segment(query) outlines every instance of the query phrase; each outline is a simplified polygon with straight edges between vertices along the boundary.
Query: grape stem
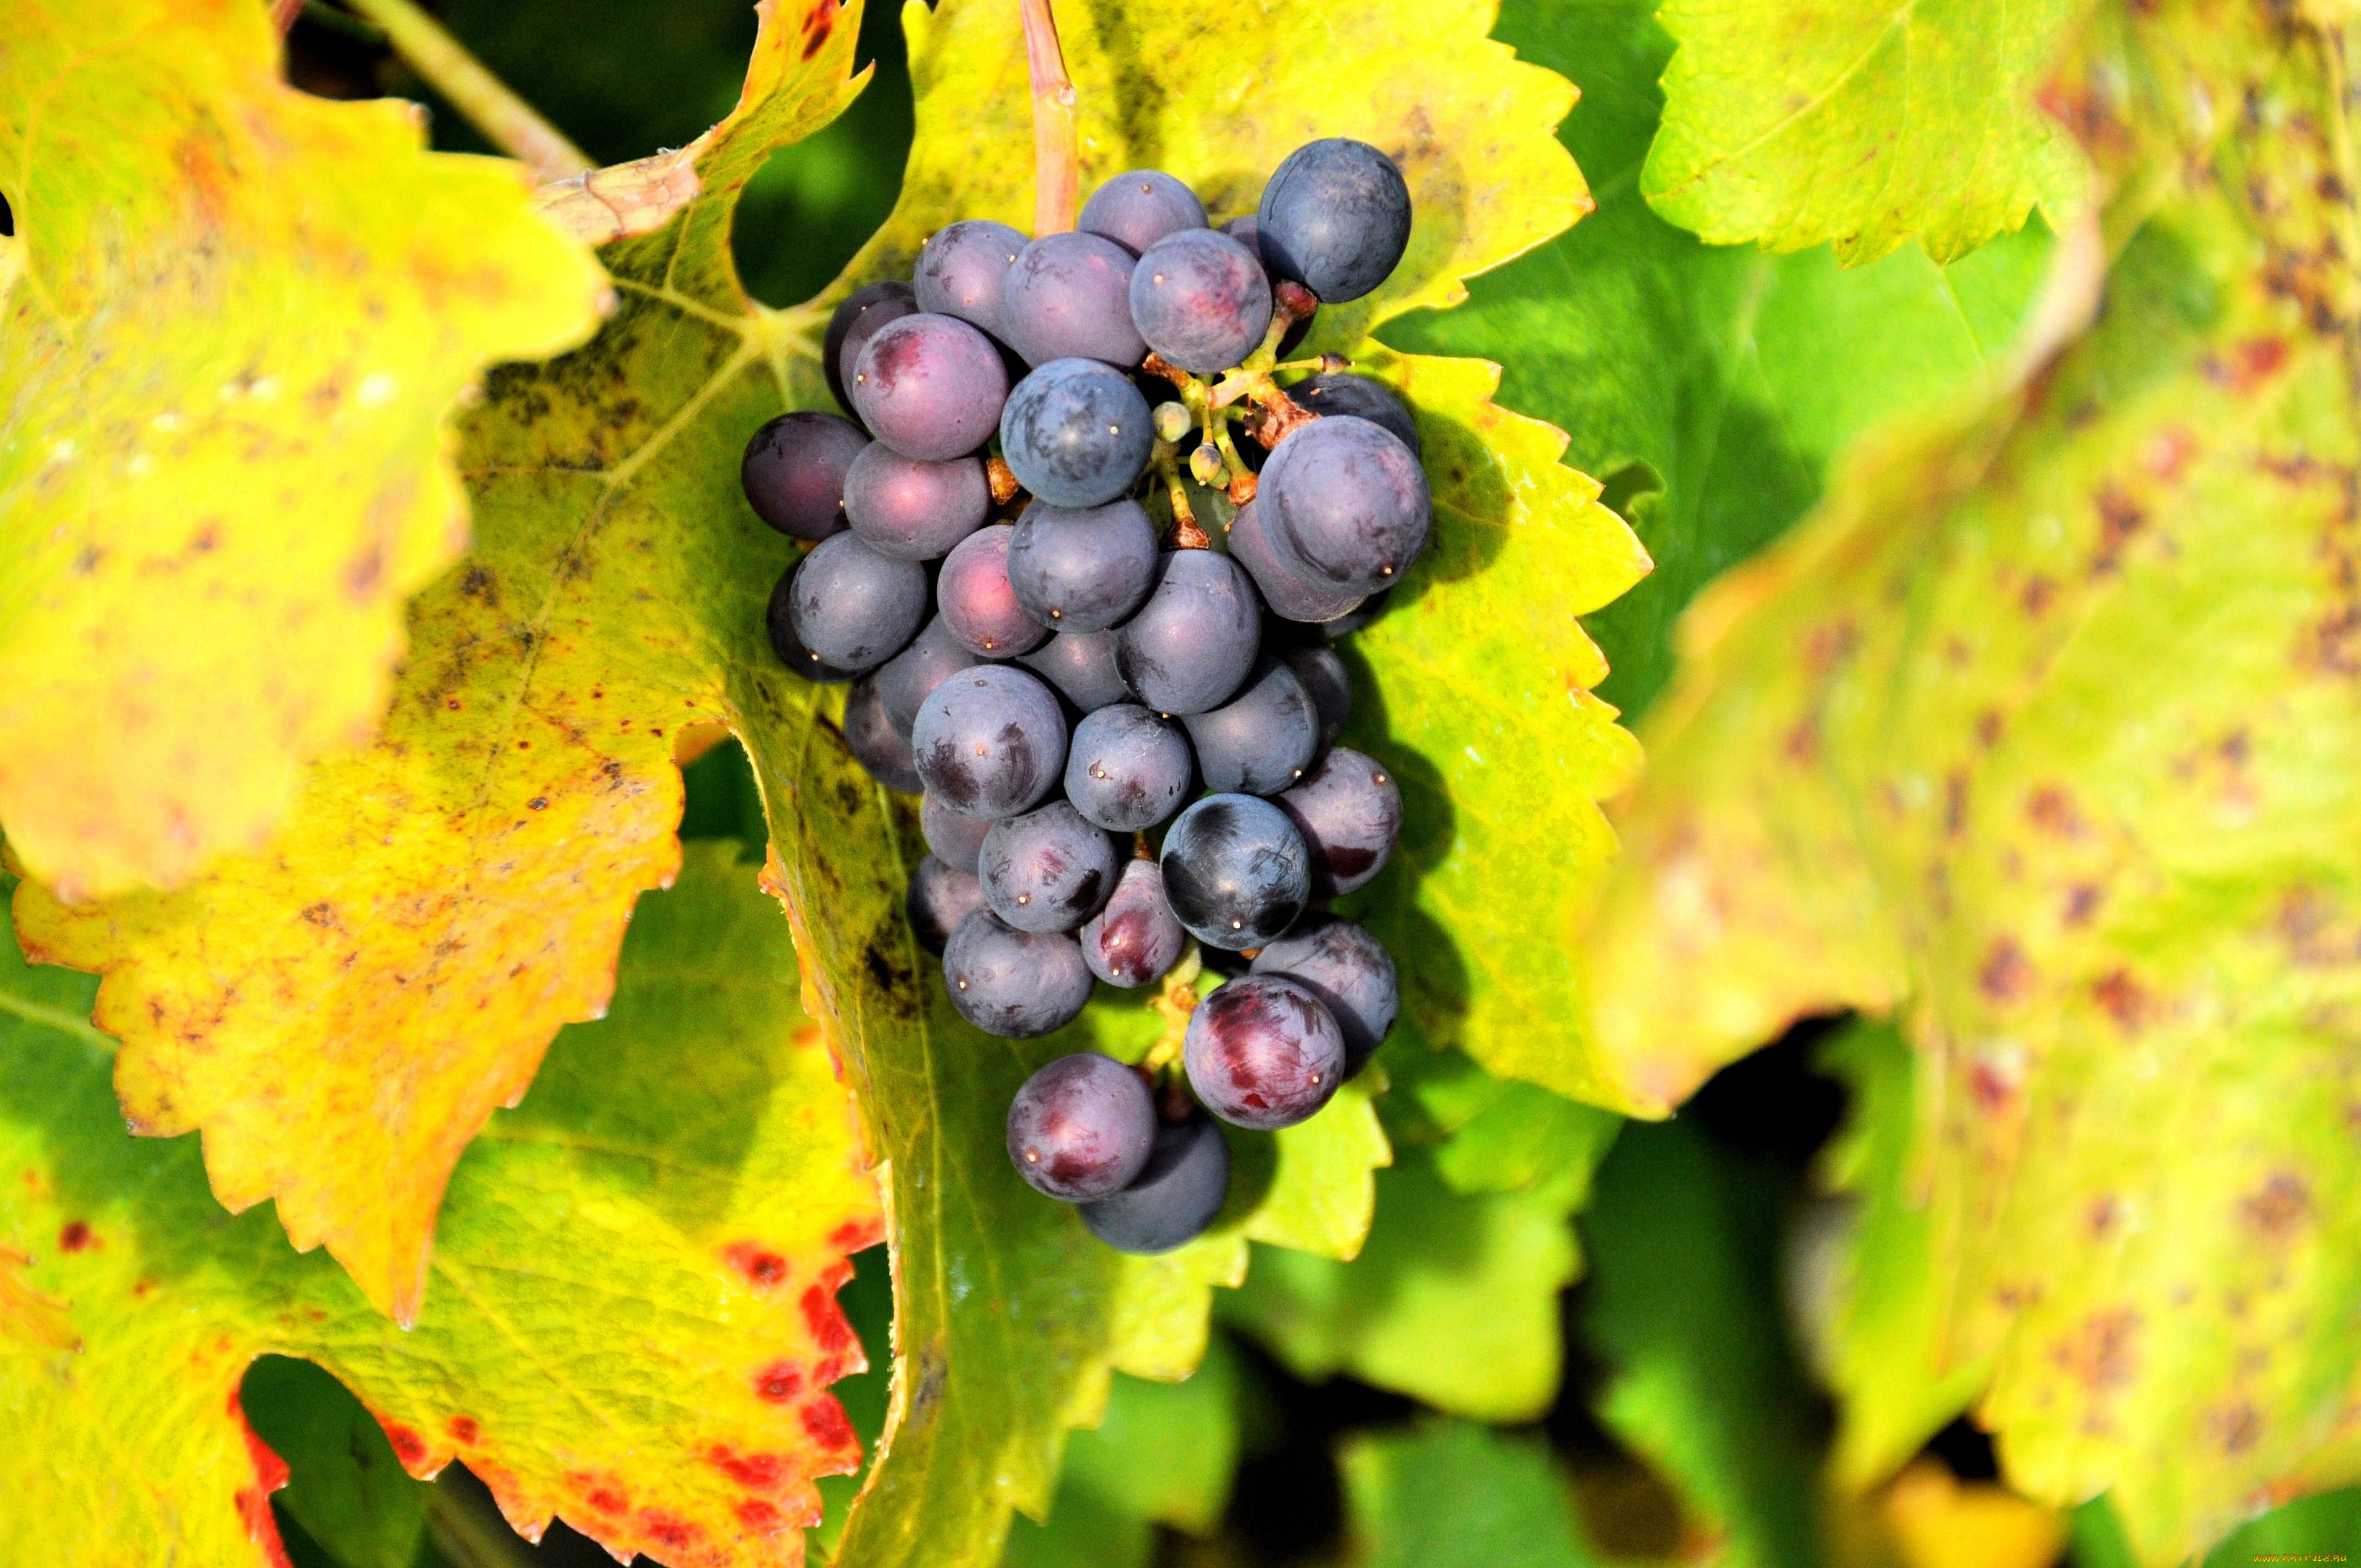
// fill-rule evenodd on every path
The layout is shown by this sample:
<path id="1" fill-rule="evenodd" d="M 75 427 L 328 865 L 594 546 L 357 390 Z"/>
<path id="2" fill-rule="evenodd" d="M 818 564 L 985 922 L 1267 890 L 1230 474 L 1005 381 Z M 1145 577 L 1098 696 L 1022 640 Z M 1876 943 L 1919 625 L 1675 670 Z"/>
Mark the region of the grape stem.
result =
<path id="1" fill-rule="evenodd" d="M 1024 32 L 1034 115 L 1036 170 L 1035 237 L 1073 229 L 1079 192 L 1079 155 L 1075 115 L 1076 94 L 1065 64 L 1050 0 L 1018 0 Z"/>
<path id="2" fill-rule="evenodd" d="M 525 162 L 544 183 L 588 173 L 595 163 L 514 92 L 480 63 L 456 38 L 410 0 L 347 0 L 353 10 L 382 30 L 395 53 L 455 107 L 495 146 Z"/>
<path id="3" fill-rule="evenodd" d="M 1178 463 L 1170 452 L 1159 450 L 1154 459 L 1155 467 L 1166 485 L 1175 520 L 1174 547 L 1178 549 L 1206 549 L 1211 547 L 1211 538 L 1195 519 L 1181 479 Z"/>

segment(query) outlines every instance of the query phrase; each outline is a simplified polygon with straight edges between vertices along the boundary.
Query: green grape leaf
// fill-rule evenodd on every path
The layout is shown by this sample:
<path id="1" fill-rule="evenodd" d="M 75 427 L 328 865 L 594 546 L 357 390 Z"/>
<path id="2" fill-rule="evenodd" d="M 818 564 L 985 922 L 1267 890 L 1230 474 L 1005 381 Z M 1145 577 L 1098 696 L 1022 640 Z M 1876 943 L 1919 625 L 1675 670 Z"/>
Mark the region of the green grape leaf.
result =
<path id="1" fill-rule="evenodd" d="M 1394 1078 L 1393 1092 L 1381 1103 L 1397 1138 L 1429 1149 L 1437 1173 L 1451 1190 L 1461 1193 L 1544 1191 L 1562 1211 L 1578 1210 L 1587 1200 L 1592 1171 L 1611 1144 L 1623 1119 L 1520 1080 L 1494 1078 L 1460 1054 L 1422 1051 L 1407 1041 L 1378 1058 Z"/>
<path id="2" fill-rule="evenodd" d="M 83 1022 L 93 981 L 0 951 L 0 1421 L 42 1459 L 0 1498 L 0 1528 L 29 1561 L 85 1562 L 93 1541 L 131 1561 L 266 1564 L 276 1547 L 268 1499 L 286 1468 L 241 1418 L 238 1392 L 249 1363 L 264 1353 L 313 1359 L 357 1393 L 413 1475 L 461 1457 L 529 1536 L 556 1514 L 621 1556 L 642 1551 L 674 1565 L 794 1564 L 819 1510 L 814 1478 L 853 1467 L 860 1448 L 826 1385 L 862 1361 L 833 1295 L 883 1225 L 876 1182 L 829 1053 L 799 1004 L 787 933 L 730 845 L 700 844 L 687 858 L 675 891 L 644 898 L 630 932 L 609 1017 L 563 1034 L 523 1107 L 497 1116 L 453 1176 L 434 1265 L 438 1287 L 408 1332 L 387 1321 L 329 1258 L 293 1254 L 266 1214 L 225 1215 L 207 1194 L 195 1140 L 133 1140 L 114 1108 L 105 1039 Z M 350 1497 L 342 1519 L 317 1497 L 297 1517 L 331 1533 L 369 1527 Z"/>
<path id="3" fill-rule="evenodd" d="M 1805 530 L 1701 599 L 1686 625 L 1684 674 L 1651 721 L 1653 772 L 1622 817 L 1628 856 L 1592 933 L 1594 1021 L 1625 1105 L 1655 1114 L 1797 1014 L 1843 1007 L 1894 1014 L 1917 1055 L 1904 1200 L 1925 1215 L 1923 1302 L 1883 1317 L 1926 1324 L 1843 1389 L 1850 1421 L 1891 1436 L 1894 1449 L 1853 1455 L 1857 1474 L 1900 1462 L 1923 1385 L 1981 1365 L 1976 1409 L 2017 1489 L 2059 1505 L 2109 1492 L 2143 1562 L 2176 1563 L 2217 1540 L 2262 1498 L 2351 1482 L 2361 1470 L 2351 1419 L 2356 1351 L 2337 1326 L 2356 1309 L 2352 1088 L 2340 1018 L 2355 1003 L 2355 759 L 2351 473 L 2361 464 L 2345 35 L 2294 13 L 2192 2 L 2102 11 L 2052 94 L 2114 188 L 2103 309 L 2004 398 L 1864 450 Z"/>
<path id="4" fill-rule="evenodd" d="M 1587 1568 L 1605 1560 L 1590 1547 L 1573 1508 L 1570 1486 L 1544 1443 L 1502 1434 L 1460 1420 L 1433 1420 L 1411 1434 L 1355 1436 L 1339 1457 L 1352 1530 L 1367 1568 Z"/>
<path id="5" fill-rule="evenodd" d="M 397 102 L 332 103 L 287 85 L 266 6 L 144 1 L 99 6 L 27 0 L 11 6 L 0 52 L 0 187 L 16 230 L 0 244 L 0 817 L 33 872 L 79 898 L 186 881 L 210 858 L 265 840 L 287 811 L 302 763 L 365 740 L 385 709 L 390 671 L 403 652 L 402 605 L 465 547 L 467 512 L 451 460 L 445 414 L 493 361 L 548 355 L 580 343 L 595 326 L 606 283 L 588 254 L 533 214 L 522 170 L 506 162 L 426 153 L 416 111 Z"/>
<path id="6" fill-rule="evenodd" d="M 383 1429 L 355 1396 L 318 1364 L 267 1354 L 249 1366 L 239 1388 L 241 1408 L 257 1438 L 288 1467 L 288 1483 L 274 1499 L 302 1534 L 343 1568 L 416 1568 L 427 1537 L 430 1485 L 407 1474 Z"/>
<path id="7" fill-rule="evenodd" d="M 1785 252 L 1832 243 L 1839 261 L 1873 261 L 1916 236 L 1937 260 L 1950 260 L 2021 225 L 2037 203 L 2054 224 L 2073 214 L 2085 177 L 2071 138 L 2035 105 L 2037 89 L 2087 5 L 2084 0 L 2045 0 L 2015 8 L 1988 0 L 1905 0 L 1905 4 L 1716 5 L 1708 0 L 1670 0 L 1660 15 L 1680 46 L 1665 74 L 1666 116 L 1641 177 L 1641 191 L 1664 217 L 1715 244 L 1753 243 Z"/>

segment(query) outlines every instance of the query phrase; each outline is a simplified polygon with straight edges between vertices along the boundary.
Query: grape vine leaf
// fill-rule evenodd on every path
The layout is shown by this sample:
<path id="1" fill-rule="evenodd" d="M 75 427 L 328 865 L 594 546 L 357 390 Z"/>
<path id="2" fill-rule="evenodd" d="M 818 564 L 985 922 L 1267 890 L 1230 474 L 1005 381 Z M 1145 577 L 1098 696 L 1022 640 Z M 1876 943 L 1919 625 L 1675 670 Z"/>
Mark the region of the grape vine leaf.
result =
<path id="1" fill-rule="evenodd" d="M 526 1105 L 497 1118 L 454 1174 L 434 1263 L 438 1290 L 406 1333 L 378 1314 L 331 1260 L 291 1253 L 266 1214 L 225 1215 L 207 1196 L 194 1143 L 127 1138 L 107 1084 L 107 1040 L 84 1022 L 92 981 L 0 951 L 0 1041 L 11 1068 L 0 1083 L 0 1420 L 41 1459 L 0 1497 L 0 1524 L 27 1558 L 64 1563 L 110 1559 L 266 1564 L 277 1550 L 268 1499 L 286 1470 L 240 1416 L 239 1381 L 257 1354 L 313 1358 L 359 1394 L 414 1475 L 462 1457 L 529 1536 L 556 1513 L 621 1556 L 644 1551 L 672 1564 L 795 1564 L 818 1510 L 813 1478 L 857 1464 L 860 1450 L 826 1384 L 860 1365 L 860 1349 L 833 1299 L 852 1254 L 881 1232 L 879 1195 L 848 1095 L 798 997 L 787 934 L 730 845 L 697 845 L 674 892 L 645 899 L 630 933 L 610 1017 L 562 1035 Z"/>
<path id="2" fill-rule="evenodd" d="M 314 1362 L 266 1354 L 247 1369 L 239 1388 L 240 1407 L 254 1435 L 288 1467 L 288 1481 L 271 1500 L 309 1541 L 342 1568 L 416 1568 L 427 1536 L 431 1483 L 413 1478 L 404 1470 L 384 1430 L 350 1391 Z M 288 1553 L 302 1562 L 300 1544 Z"/>
<path id="3" fill-rule="evenodd" d="M 2338 25 L 2264 6 L 2185 1 L 2101 10 L 2049 96 L 2117 191 L 2104 219 L 2116 250 L 2099 316 L 2005 396 L 1861 453 L 1813 521 L 1691 610 L 1682 676 L 1651 720 L 1653 772 L 1621 818 L 1629 854 L 1593 932 L 1595 1024 L 1624 1105 L 1654 1115 L 1796 1014 L 1845 1007 L 1895 1014 L 1918 1054 L 1905 1201 L 1926 1224 L 1920 1332 L 1845 1389 L 1850 1420 L 1894 1437 L 1856 1472 L 1898 1464 L 1910 1420 L 1883 1409 L 1927 1381 L 1981 1366 L 1976 1409 L 2017 1489 L 2059 1505 L 2109 1491 L 2143 1562 L 2177 1562 L 2217 1539 L 2258 1502 L 2361 1475 L 2351 1417 L 2356 1352 L 2340 1328 L 2357 1301 L 2345 1016 L 2361 980 L 2352 933 L 2355 861 L 2353 476 L 2361 460 L 2345 37 Z"/>
<path id="4" fill-rule="evenodd" d="M 1949 261 L 2023 224 L 2037 203 L 2057 227 L 2074 214 L 2085 175 L 2071 137 L 2036 107 L 2036 93 L 2088 0 L 2039 0 L 2018 7 L 1978 0 L 1723 5 L 1708 0 L 1668 0 L 1660 16 L 1679 45 L 1664 78 L 1666 114 L 1640 180 L 1642 192 L 1664 217 L 1715 244 L 1755 243 L 1786 252 L 1832 242 L 1839 261 L 1873 261 L 1916 236 L 1937 261 Z"/>
<path id="5" fill-rule="evenodd" d="M 263 5 L 145 0 L 100 7 L 33 0 L 12 6 L 0 47 L 0 185 L 17 228 L 0 253 L 0 816 L 27 866 L 71 897 L 184 882 L 213 855 L 256 847 L 280 821 L 306 760 L 366 740 L 384 709 L 406 601 L 465 547 L 467 512 L 450 458 L 445 411 L 493 361 L 543 356 L 581 343 L 595 326 L 607 285 L 590 255 L 532 214 L 523 172 L 509 162 L 427 153 L 415 112 L 395 102 L 333 103 L 296 91 L 280 79 L 278 41 Z"/>
<path id="6" fill-rule="evenodd" d="M 1409 1433 L 1355 1436 L 1339 1455 L 1347 1508 L 1360 1562 L 1371 1568 L 1587 1568 L 1606 1561 L 1589 1543 L 1572 1506 L 1570 1486 L 1546 1445 L 1532 1439 L 1497 1433 L 1467 1421 L 1433 1420 Z"/>

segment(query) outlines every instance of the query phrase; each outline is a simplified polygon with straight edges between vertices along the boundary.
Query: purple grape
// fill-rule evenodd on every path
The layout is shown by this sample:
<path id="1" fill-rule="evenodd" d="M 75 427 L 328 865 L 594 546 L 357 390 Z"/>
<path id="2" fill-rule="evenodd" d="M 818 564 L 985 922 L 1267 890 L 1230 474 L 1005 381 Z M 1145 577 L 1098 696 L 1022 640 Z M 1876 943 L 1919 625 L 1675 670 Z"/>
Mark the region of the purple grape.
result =
<path id="1" fill-rule="evenodd" d="M 741 485 L 751 505 L 764 522 L 781 533 L 807 540 L 821 540 L 845 527 L 843 502 L 847 474 L 862 450 L 873 444 L 858 426 L 836 415 L 803 411 L 781 415 L 765 422 L 750 440 L 741 461 Z"/>
<path id="2" fill-rule="evenodd" d="M 1002 285 L 1010 266 L 1027 242 L 1026 235 L 1008 225 L 986 220 L 958 220 L 933 233 L 924 242 L 914 272 L 913 287 L 919 310 L 955 316 L 996 334 Z"/>
<path id="3" fill-rule="evenodd" d="M 1022 1038 L 1054 1032 L 1078 1016 L 1090 997 L 1093 981 L 1077 943 L 1068 935 L 1017 932 L 984 907 L 968 916 L 950 936 L 942 955 L 948 995 L 961 1016 L 984 1032 L 1005 1038 Z"/>
<path id="4" fill-rule="evenodd" d="M 1024 1179 L 1039 1192 L 1062 1201 L 1080 1202 L 1112 1195 L 1130 1184 L 1145 1168 L 1154 1145 L 1158 1123 L 1151 1096 L 1137 1072 L 1100 1053 L 1079 1053 L 1056 1058 L 1033 1073 L 1015 1096 L 1006 1119 L 1005 1140 L 1011 1160 Z"/>
<path id="5" fill-rule="evenodd" d="M 788 610 L 793 634 L 814 668 L 826 667 L 859 674 L 880 665 L 912 641 L 926 616 L 927 573 L 917 564 L 880 554 L 852 535 L 840 533 L 814 545 L 795 570 Z"/>
<path id="6" fill-rule="evenodd" d="M 1159 240 L 1177 231 L 1204 228 L 1207 217 L 1202 204 L 1182 181 L 1159 170 L 1134 170 L 1114 176 L 1100 186 L 1083 205 L 1076 225 L 1081 230 L 1114 240 L 1136 256 L 1143 253 Z"/>
<path id="7" fill-rule="evenodd" d="M 1281 565 L 1306 583 L 1333 593 L 1367 595 L 1392 585 L 1423 552 L 1431 526 L 1432 504 L 1424 473 L 1407 446 L 1379 426 L 1356 416 L 1316 419 L 1282 440 L 1261 472 L 1257 501 L 1272 554 Z"/>
<path id="8" fill-rule="evenodd" d="M 1313 586 L 1282 565 L 1271 549 L 1260 501 L 1250 501 L 1235 514 L 1227 530 L 1228 553 L 1246 569 L 1268 608 L 1281 619 L 1301 622 L 1325 622 L 1344 617 L 1361 602 L 1360 598 Z"/>
<path id="9" fill-rule="evenodd" d="M 1092 711 L 1074 728 L 1063 779 L 1066 795 L 1082 816 L 1104 829 L 1119 832 L 1141 831 L 1168 818 L 1184 801 L 1196 773 L 1190 746 L 1178 726 L 1143 707 L 1124 702 Z"/>
<path id="10" fill-rule="evenodd" d="M 1411 199 L 1400 171 L 1385 154 L 1368 144 L 1344 138 L 1326 138 L 1305 144 L 1284 159 L 1264 190 L 1257 213 L 1258 249 L 1272 275 L 1301 283 L 1323 302 L 1335 303 L 1365 296 L 1389 277 L 1406 248 L 1411 225 Z"/>
<path id="11" fill-rule="evenodd" d="M 1228 1146 L 1213 1120 L 1200 1113 L 1181 1124 L 1159 1125 L 1147 1165 L 1137 1178 L 1121 1192 L 1082 1205 L 1079 1212 L 1085 1225 L 1103 1245 L 1136 1255 L 1170 1252 L 1205 1232 L 1219 1212 L 1227 1195 L 1230 1173 Z"/>
<path id="12" fill-rule="evenodd" d="M 1117 667 L 1113 632 L 1064 632 L 1055 633 L 1047 643 L 1020 658 L 1020 662 L 1047 679 L 1084 714 L 1132 698 Z"/>
<path id="13" fill-rule="evenodd" d="M 1009 524 L 996 524 L 968 535 L 947 556 L 936 587 L 941 619 L 954 639 L 975 654 L 995 658 L 1012 657 L 1035 648 L 1051 632 L 1025 610 L 1010 582 L 1008 573 L 1010 545 L 1016 530 Z"/>
<path id="14" fill-rule="evenodd" d="M 1332 642 L 1361 629 L 1382 614 L 1390 599 L 1390 589 L 1369 597 L 1362 601 L 1358 608 L 1332 620 L 1320 623 L 1319 630 Z"/>
<path id="15" fill-rule="evenodd" d="M 856 411 L 877 438 L 906 456 L 939 462 L 972 453 L 989 439 L 1007 398 L 1008 383 L 997 349 L 979 328 L 950 315 L 922 313 L 885 323 L 869 338 L 855 364 L 850 389 Z"/>
<path id="16" fill-rule="evenodd" d="M 1096 977 L 1118 987 L 1132 988 L 1158 981 L 1179 960 L 1188 937 L 1165 898 L 1160 872 L 1153 861 L 1134 859 L 1127 862 L 1104 909 L 1082 927 L 1079 936 L 1086 965 Z"/>
<path id="17" fill-rule="evenodd" d="M 1280 654 L 1312 697 L 1319 716 L 1318 747 L 1324 749 L 1334 744 L 1351 711 L 1351 688 L 1348 669 L 1332 646 L 1324 643 L 1290 648 Z"/>
<path id="18" fill-rule="evenodd" d="M 1257 258 L 1233 237 L 1200 227 L 1170 234 L 1143 253 L 1131 277 L 1128 292 L 1131 315 L 1147 345 L 1170 363 L 1201 374 L 1214 374 L 1238 366 L 1261 342 L 1272 313 L 1272 297 L 1268 280 Z"/>
<path id="19" fill-rule="evenodd" d="M 1321 718 L 1312 697 L 1288 663 L 1265 656 L 1239 692 L 1221 707 L 1182 718 L 1207 790 L 1270 796 L 1299 783 L 1317 751 Z"/>
<path id="20" fill-rule="evenodd" d="M 935 860 L 973 877 L 977 872 L 982 843 L 993 825 L 990 819 L 967 817 L 948 807 L 931 795 L 922 796 L 919 818 L 922 835 Z"/>
<path id="21" fill-rule="evenodd" d="M 843 486 L 843 510 L 852 532 L 883 554 L 919 561 L 939 558 L 985 521 L 992 504 L 983 462 L 972 455 L 937 462 L 906 457 L 881 442 L 873 443 L 851 463 Z"/>
<path id="22" fill-rule="evenodd" d="M 1129 313 L 1128 291 L 1136 257 L 1118 243 L 1094 234 L 1071 231 L 1047 236 L 1026 246 L 1008 270 L 1002 292 L 1001 335 L 1028 364 L 1036 367 L 1068 357 L 1085 357 L 1126 369 L 1138 367 L 1148 349 Z"/>
<path id="23" fill-rule="evenodd" d="M 1228 557 L 1206 549 L 1168 551 L 1160 557 L 1156 583 L 1139 612 L 1115 631 L 1118 670 L 1142 704 L 1161 713 L 1184 714 L 1211 710 L 1234 695 L 1252 670 L 1259 645 L 1260 605 L 1246 574 Z"/>
<path id="24" fill-rule="evenodd" d="M 861 350 L 877 329 L 888 322 L 919 311 L 910 284 L 895 280 L 871 284 L 853 293 L 836 309 L 826 332 L 822 355 L 824 374 L 839 404 L 850 411 L 852 408 L 846 384 Z"/>
<path id="25" fill-rule="evenodd" d="M 873 673 L 855 682 L 848 694 L 842 732 L 848 750 L 874 780 L 899 793 L 917 795 L 922 789 L 906 740 L 894 729 L 885 712 Z"/>
<path id="26" fill-rule="evenodd" d="M 1351 416 L 1369 420 L 1397 437 L 1417 456 L 1422 457 L 1422 444 L 1412 416 L 1393 392 L 1378 382 L 1364 377 L 1340 372 L 1317 374 L 1286 389 L 1290 400 L 1309 411 L 1324 416 Z"/>
<path id="27" fill-rule="evenodd" d="M 1202 999 L 1190 1015 L 1183 1044 L 1183 1069 L 1199 1100 L 1215 1115 L 1239 1126 L 1266 1131 L 1299 1124 L 1324 1106 L 1345 1077 L 1345 1046 L 1337 1022 L 1312 989 L 1291 977 L 1271 974 L 1229 981 Z"/>
<path id="28" fill-rule="evenodd" d="M 931 619 L 909 645 L 876 671 L 874 676 L 888 721 L 896 733 L 907 740 L 921 704 L 943 679 L 979 662 L 978 657 L 957 640 L 939 614 Z"/>
<path id="29" fill-rule="evenodd" d="M 1312 892 L 1323 899 L 1355 891 L 1369 883 L 1384 866 L 1398 839 L 1404 817 L 1399 788 L 1384 767 L 1361 752 L 1339 747 L 1326 752 L 1301 783 L 1277 797 L 1279 806 L 1297 828 L 1310 851 Z"/>
<path id="30" fill-rule="evenodd" d="M 1285 974 L 1310 989 L 1325 1005 L 1342 1032 L 1346 1054 L 1345 1078 L 1356 1075 L 1387 1036 L 1399 1012 L 1400 996 L 1397 969 L 1383 945 L 1360 926 L 1330 915 L 1309 915 L 1281 938 L 1262 948 L 1252 962 L 1253 974 Z"/>
<path id="31" fill-rule="evenodd" d="M 1255 215 L 1250 213 L 1221 225 L 1221 231 L 1237 240 L 1260 260 L 1258 224 Z M 1280 358 L 1288 358 L 1309 334 L 1316 318 L 1316 308 L 1296 318 L 1282 336 L 1277 347 Z"/>
<path id="32" fill-rule="evenodd" d="M 914 726 L 913 753 L 927 792 L 950 809 L 974 817 L 999 818 L 1029 809 L 1055 789 L 1063 768 L 1068 737 L 1064 717 L 1049 689 L 1027 673 L 1004 665 L 978 665 L 946 680 L 925 700 Z"/>
<path id="33" fill-rule="evenodd" d="M 1301 913 L 1310 894 L 1310 852 L 1299 829 L 1273 803 L 1246 795 L 1207 795 L 1183 812 L 1165 836 L 1160 861 L 1168 902 L 1189 932 L 1208 946 L 1235 951 L 1260 947 L 1285 932 Z"/>
<path id="34" fill-rule="evenodd" d="M 954 868 L 930 855 L 922 860 L 911 880 L 905 906 L 916 938 L 928 952 L 940 958 L 950 937 L 969 916 L 985 905 L 981 882 L 971 872 Z"/>
<path id="35" fill-rule="evenodd" d="M 1071 804 L 1059 799 L 1028 813 L 994 822 L 981 848 L 978 872 L 990 908 L 1013 928 L 1033 932 L 1071 931 L 1098 912 L 1113 891 L 1121 863 L 1108 833 L 1085 819 Z"/>
<path id="36" fill-rule="evenodd" d="M 796 580 L 801 561 L 781 575 L 769 598 L 766 612 L 766 626 L 772 648 L 786 668 L 806 679 L 829 683 L 851 680 L 856 673 L 824 662 L 801 643 L 793 626 L 792 607 Z"/>
<path id="37" fill-rule="evenodd" d="M 1060 507 L 1080 508 L 1101 506 L 1128 493 L 1145 470 L 1154 445 L 1149 406 L 1130 377 L 1097 360 L 1071 357 L 1048 361 L 1025 377 L 1008 397 L 1000 421 L 1003 455 L 1019 483 L 1042 501 Z"/>
<path id="38" fill-rule="evenodd" d="M 1027 506 L 1009 542 L 1006 561 L 1008 581 L 1019 604 L 1037 620 L 1060 630 L 1098 631 L 1107 630 L 1134 613 L 1148 596 L 1159 558 L 1157 531 L 1142 506 L 1124 497 L 1102 506 L 1072 510 L 1037 500 Z"/>

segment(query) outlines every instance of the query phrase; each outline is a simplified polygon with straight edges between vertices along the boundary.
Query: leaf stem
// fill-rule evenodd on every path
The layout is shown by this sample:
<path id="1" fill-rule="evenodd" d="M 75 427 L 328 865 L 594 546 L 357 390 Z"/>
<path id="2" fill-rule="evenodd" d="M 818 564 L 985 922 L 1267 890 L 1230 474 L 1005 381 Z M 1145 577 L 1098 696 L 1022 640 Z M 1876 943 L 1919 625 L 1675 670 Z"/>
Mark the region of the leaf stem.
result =
<path id="1" fill-rule="evenodd" d="M 456 38 L 410 0 L 346 0 L 352 9 L 383 30 L 395 53 L 439 93 L 497 147 L 527 163 L 543 182 L 570 178 L 591 170 L 595 164 L 558 130 L 472 56 Z"/>
<path id="2" fill-rule="evenodd" d="M 1036 152 L 1036 196 L 1034 232 L 1036 238 L 1074 227 L 1079 189 L 1079 157 L 1075 114 L 1076 94 L 1065 64 L 1050 0 L 1018 0 L 1025 38 L 1033 104 Z"/>

